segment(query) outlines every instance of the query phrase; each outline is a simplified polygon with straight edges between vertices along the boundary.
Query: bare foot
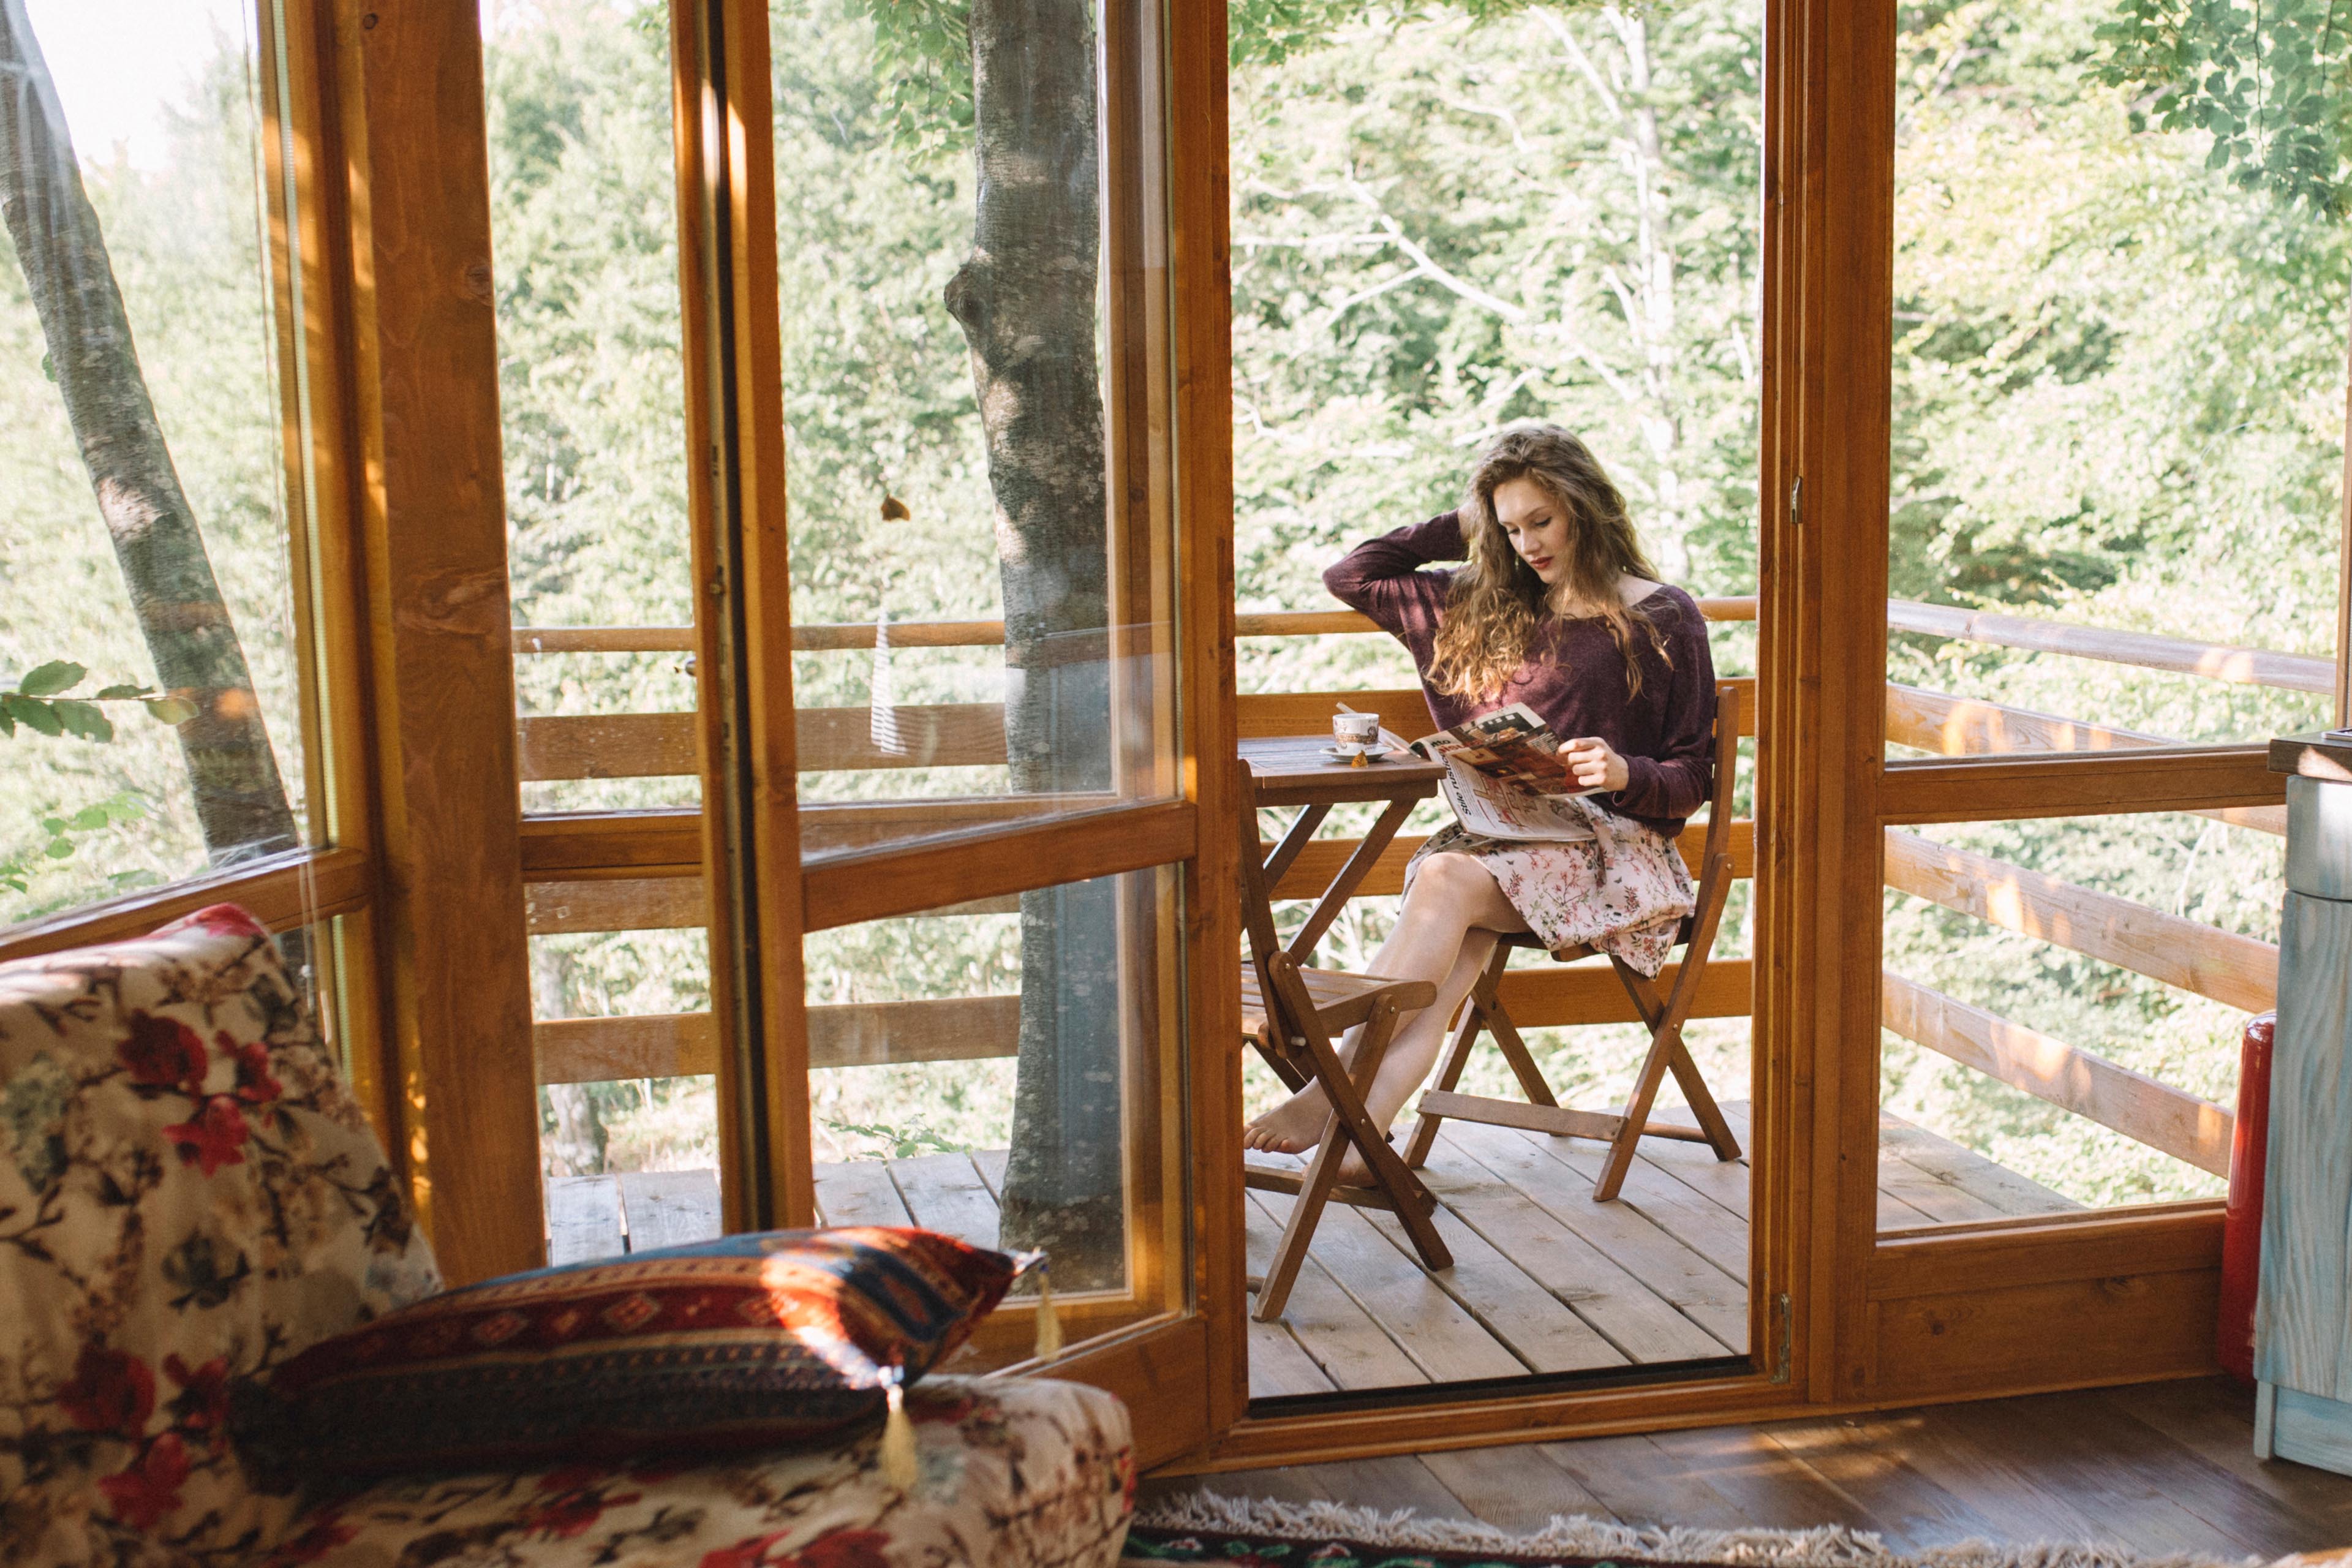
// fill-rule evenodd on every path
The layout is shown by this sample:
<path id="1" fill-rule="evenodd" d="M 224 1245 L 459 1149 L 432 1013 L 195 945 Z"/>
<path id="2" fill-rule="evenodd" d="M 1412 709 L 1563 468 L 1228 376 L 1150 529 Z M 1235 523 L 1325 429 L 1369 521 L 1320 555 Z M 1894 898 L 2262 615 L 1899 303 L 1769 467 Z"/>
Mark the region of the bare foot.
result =
<path id="1" fill-rule="evenodd" d="M 1319 1086 L 1311 1084 L 1278 1106 L 1245 1125 L 1242 1140 L 1246 1150 L 1296 1155 L 1308 1152 L 1319 1143 L 1330 1117 L 1329 1102 Z"/>
<path id="2" fill-rule="evenodd" d="M 1257 1152 L 1300 1155 L 1308 1154 L 1319 1144 L 1332 1119 L 1328 1099 L 1318 1086 L 1310 1086 L 1244 1128 L 1244 1148 Z M 1337 1180 L 1341 1185 L 1366 1185 L 1373 1179 L 1360 1152 L 1350 1147 L 1344 1152 Z"/>

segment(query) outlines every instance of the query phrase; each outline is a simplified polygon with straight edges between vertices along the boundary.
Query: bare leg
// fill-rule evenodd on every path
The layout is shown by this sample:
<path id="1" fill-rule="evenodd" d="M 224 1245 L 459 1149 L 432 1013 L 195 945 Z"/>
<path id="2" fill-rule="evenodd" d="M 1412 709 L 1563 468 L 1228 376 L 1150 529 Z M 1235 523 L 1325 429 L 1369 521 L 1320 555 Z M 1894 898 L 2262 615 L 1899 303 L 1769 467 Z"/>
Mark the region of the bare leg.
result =
<path id="1" fill-rule="evenodd" d="M 1439 987 L 1433 1005 L 1408 1016 L 1394 1037 L 1366 1101 L 1369 1113 L 1386 1129 L 1433 1067 L 1450 1020 L 1489 956 L 1497 933 L 1527 929 L 1483 862 L 1472 855 L 1444 853 L 1427 858 L 1418 868 L 1395 930 L 1375 956 L 1368 972 L 1388 978 L 1429 980 Z M 1244 1147 L 1263 1152 L 1302 1153 L 1319 1142 L 1329 1117 L 1329 1103 L 1318 1085 L 1310 1085 L 1244 1128 Z M 1341 1180 L 1360 1183 L 1367 1175 L 1359 1157 L 1351 1153 L 1342 1169 Z M 1352 1030 L 1340 1047 L 1343 1058 L 1352 1060 L 1356 1034 Z"/>

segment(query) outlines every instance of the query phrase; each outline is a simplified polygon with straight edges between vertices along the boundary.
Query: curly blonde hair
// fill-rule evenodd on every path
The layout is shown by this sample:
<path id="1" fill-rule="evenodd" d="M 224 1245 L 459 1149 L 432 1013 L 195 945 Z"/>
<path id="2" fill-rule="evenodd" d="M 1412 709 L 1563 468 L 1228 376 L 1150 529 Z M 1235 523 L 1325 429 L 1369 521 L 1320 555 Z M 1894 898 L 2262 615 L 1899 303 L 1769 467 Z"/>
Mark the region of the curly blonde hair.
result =
<path id="1" fill-rule="evenodd" d="M 1435 638 L 1430 679 L 1439 690 L 1471 700 L 1491 700 L 1524 664 L 1537 632 L 1549 616 L 1602 619 L 1624 660 L 1629 695 L 1640 692 L 1642 679 L 1634 641 L 1637 627 L 1664 658 L 1664 641 L 1644 610 L 1624 605 L 1620 582 L 1628 575 L 1656 580 L 1658 574 L 1642 549 L 1621 494 L 1585 443 L 1567 429 L 1549 425 L 1514 429 L 1496 439 L 1474 468 L 1459 513 L 1470 563 L 1454 576 Z M 1533 481 L 1570 520 L 1563 582 L 1549 587 L 1512 547 L 1494 509 L 1496 489 L 1518 479 Z"/>

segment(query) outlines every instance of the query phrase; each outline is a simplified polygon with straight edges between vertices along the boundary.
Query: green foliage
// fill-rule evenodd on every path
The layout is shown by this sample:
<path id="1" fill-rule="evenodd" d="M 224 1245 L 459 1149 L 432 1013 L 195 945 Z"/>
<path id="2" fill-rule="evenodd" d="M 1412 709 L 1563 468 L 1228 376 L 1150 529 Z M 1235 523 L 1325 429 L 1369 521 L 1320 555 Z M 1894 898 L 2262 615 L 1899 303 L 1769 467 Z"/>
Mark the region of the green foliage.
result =
<path id="1" fill-rule="evenodd" d="M 0 852 L 20 873 L 0 886 L 0 924 L 110 896 L 125 886 L 184 878 L 208 864 L 180 749 L 170 728 L 194 711 L 182 700 L 155 695 L 152 667 L 49 366 L 46 343 L 14 251 L 0 238 L 0 685 L 56 661 L 51 651 L 68 647 L 107 685 L 83 674 L 52 692 L 17 681 L 0 700 L 0 734 L 19 734 L 0 771 Z M 154 162 L 131 163 L 115 148 L 82 140 L 82 181 L 103 227 L 146 382 L 249 663 L 282 774 L 298 792 L 303 781 L 287 521 L 280 498 L 286 457 L 256 198 L 259 147 L 241 33 L 192 58 L 161 119 Z M 33 827 L 42 816 L 73 816 L 58 803 L 104 800 L 125 793 L 145 804 L 136 826 L 79 836 L 74 855 L 51 859 Z M 157 723 L 124 722 L 122 704 L 145 702 Z"/>
<path id="2" fill-rule="evenodd" d="M 2336 220 L 2347 212 L 2346 169 L 2352 152 L 2352 16 L 2337 0 L 2118 0 L 2116 18 L 2097 27 L 2096 37 L 2109 51 L 2096 68 L 2101 81 L 2147 92 L 2129 110 L 2134 132 L 2152 123 L 2168 132 L 2201 133 L 2211 139 L 2204 165 L 2247 189 L 2262 189 Z"/>
<path id="3" fill-rule="evenodd" d="M 950 1153 L 969 1152 L 970 1145 L 949 1139 L 927 1126 L 919 1120 L 905 1127 L 882 1122 L 863 1123 L 827 1119 L 822 1123 L 836 1133 L 872 1140 L 882 1145 L 881 1152 L 888 1158 L 906 1159 L 927 1153 Z"/>
<path id="4" fill-rule="evenodd" d="M 149 815 L 144 804 L 130 792 L 119 792 L 106 799 L 69 813 L 46 812 L 37 818 L 41 839 L 30 848 L 0 854 L 0 884 L 21 895 L 29 891 L 35 866 L 41 861 L 54 862 L 70 859 L 81 847 L 81 840 L 108 828 L 145 819 Z M 118 891 L 149 884 L 156 879 L 152 872 L 138 868 L 108 874 L 109 889 Z"/>
<path id="5" fill-rule="evenodd" d="M 113 725 L 97 703 L 116 701 L 138 701 L 159 721 L 174 725 L 194 716 L 199 710 L 187 700 L 156 696 L 152 688 L 121 683 L 108 686 L 84 699 L 65 696 L 88 675 L 85 666 L 63 659 L 48 661 L 26 672 L 13 688 L 0 689 L 0 736 L 13 736 L 19 725 L 34 732 L 54 738 L 68 735 L 102 743 L 115 739 Z"/>
<path id="6" fill-rule="evenodd" d="M 855 13 L 873 25 L 873 66 L 887 97 L 889 133 L 895 145 L 908 153 L 929 153 L 968 147 L 974 121 L 968 0 L 855 0 Z"/>

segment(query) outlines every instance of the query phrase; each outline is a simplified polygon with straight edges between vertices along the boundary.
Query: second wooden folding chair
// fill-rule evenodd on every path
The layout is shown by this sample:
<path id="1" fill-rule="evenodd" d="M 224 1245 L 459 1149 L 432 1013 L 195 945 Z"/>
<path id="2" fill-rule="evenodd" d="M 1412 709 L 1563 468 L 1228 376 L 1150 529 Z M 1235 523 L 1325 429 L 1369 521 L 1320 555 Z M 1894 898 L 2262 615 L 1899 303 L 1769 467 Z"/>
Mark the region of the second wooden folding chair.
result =
<path id="1" fill-rule="evenodd" d="M 1597 1203 L 1617 1198 L 1643 1136 L 1707 1143 L 1722 1162 L 1739 1158 L 1740 1146 L 1688 1052 L 1682 1032 L 1696 1000 L 1731 882 L 1730 825 L 1738 731 L 1738 687 L 1718 685 L 1714 749 L 1714 780 L 1694 911 L 1680 923 L 1675 940 L 1685 952 L 1671 988 L 1663 998 L 1652 980 L 1612 954 L 1612 966 L 1652 1037 L 1623 1113 L 1615 1115 L 1560 1108 L 1500 998 L 1501 982 L 1512 952 L 1541 945 L 1530 936 L 1507 937 L 1498 942 L 1451 1031 L 1433 1087 L 1423 1095 L 1404 1160 L 1416 1169 L 1427 1159 L 1442 1121 L 1451 1119 L 1605 1142 L 1610 1149 L 1592 1196 Z M 1482 1032 L 1491 1034 L 1528 1099 L 1520 1101 L 1454 1092 L 1469 1056 Z M 1669 1071 L 1682 1088 L 1696 1127 L 1649 1121 L 1655 1096 Z M 1552 953 L 1560 962 L 1596 955 L 1598 949 L 1580 947 Z"/>
<path id="2" fill-rule="evenodd" d="M 1402 1015 L 1433 1004 L 1436 987 L 1430 983 L 1302 967 L 1277 940 L 1261 853 L 1250 766 L 1241 763 L 1242 903 L 1249 955 L 1244 965 L 1243 1030 L 1285 1083 L 1295 1089 L 1318 1082 L 1333 1106 L 1333 1114 L 1303 1172 L 1244 1161 L 1245 1185 L 1294 1195 L 1291 1212 L 1263 1279 L 1252 1282 L 1258 1298 L 1253 1316 L 1268 1322 L 1280 1317 L 1324 1210 L 1331 1201 L 1394 1212 L 1424 1265 L 1433 1271 L 1450 1268 L 1454 1262 L 1433 1221 L 1435 1200 L 1370 1117 L 1363 1102 Z M 1371 1178 L 1366 1184 L 1340 1185 L 1340 1165 L 1350 1149 L 1361 1153 Z M 1335 1043 L 1342 1031 L 1362 1026 L 1352 1062 L 1343 1061 Z"/>

